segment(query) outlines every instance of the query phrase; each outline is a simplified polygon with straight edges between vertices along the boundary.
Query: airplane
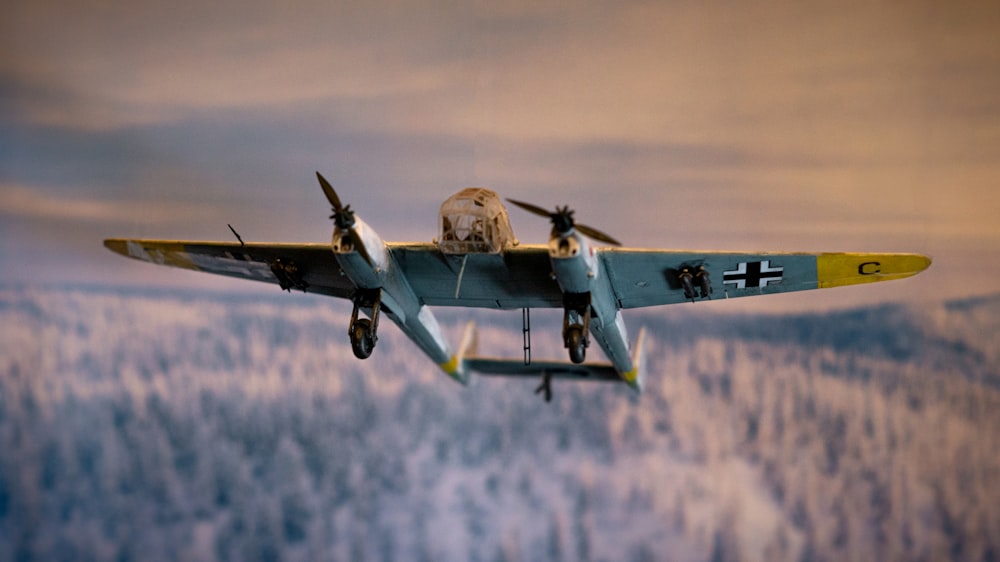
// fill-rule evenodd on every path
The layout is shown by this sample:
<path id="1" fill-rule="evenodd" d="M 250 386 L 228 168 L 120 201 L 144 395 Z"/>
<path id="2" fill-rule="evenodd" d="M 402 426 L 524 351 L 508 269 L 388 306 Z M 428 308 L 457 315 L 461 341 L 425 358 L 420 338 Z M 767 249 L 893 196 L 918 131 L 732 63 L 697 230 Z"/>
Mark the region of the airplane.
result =
<path id="1" fill-rule="evenodd" d="M 354 302 L 347 333 L 356 358 L 368 359 L 378 342 L 380 321 L 385 315 L 452 379 L 467 385 L 471 374 L 542 377 L 537 392 L 550 402 L 552 378 L 619 382 L 641 393 L 645 374 L 642 330 L 631 346 L 622 310 L 704 300 L 719 296 L 732 298 L 826 288 L 900 279 L 916 275 L 931 265 L 931 258 L 914 253 L 812 253 L 687 251 L 622 247 L 616 239 L 594 228 L 576 222 L 568 205 L 551 211 L 524 201 L 506 199 L 518 208 L 552 221 L 549 244 L 522 244 L 515 238 L 504 203 L 494 191 L 479 187 L 462 189 L 440 206 L 438 237 L 431 242 L 387 243 L 347 205 L 343 205 L 332 185 L 317 171 L 316 176 L 332 210 L 333 231 L 331 243 L 245 243 L 233 227 L 229 227 L 239 242 L 219 242 L 107 238 L 103 245 L 118 254 L 151 263 L 276 284 L 281 288 L 347 299 Z M 499 310 L 521 310 L 524 324 L 524 360 L 478 356 L 474 323 L 469 323 L 457 352 L 450 347 L 430 308 L 436 306 L 472 307 Z M 530 352 L 530 310 L 534 308 L 563 309 L 562 337 L 570 361 L 533 361 Z M 609 362 L 587 363 L 585 354 L 593 341 L 601 348 Z"/>

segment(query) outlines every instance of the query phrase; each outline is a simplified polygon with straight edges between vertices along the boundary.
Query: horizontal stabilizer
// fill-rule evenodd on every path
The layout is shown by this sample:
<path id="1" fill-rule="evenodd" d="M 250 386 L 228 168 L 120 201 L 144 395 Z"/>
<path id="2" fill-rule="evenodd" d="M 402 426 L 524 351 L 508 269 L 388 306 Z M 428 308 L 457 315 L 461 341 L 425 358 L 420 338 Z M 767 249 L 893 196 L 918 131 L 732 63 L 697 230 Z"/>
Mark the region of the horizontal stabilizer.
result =
<path id="1" fill-rule="evenodd" d="M 493 376 L 537 377 L 544 376 L 555 378 L 578 380 L 589 380 L 609 382 L 624 382 L 611 364 L 604 363 L 594 364 L 575 364 L 567 362 L 547 361 L 533 361 L 529 364 L 525 364 L 523 360 L 476 357 L 464 357 L 465 367 L 482 375 Z"/>

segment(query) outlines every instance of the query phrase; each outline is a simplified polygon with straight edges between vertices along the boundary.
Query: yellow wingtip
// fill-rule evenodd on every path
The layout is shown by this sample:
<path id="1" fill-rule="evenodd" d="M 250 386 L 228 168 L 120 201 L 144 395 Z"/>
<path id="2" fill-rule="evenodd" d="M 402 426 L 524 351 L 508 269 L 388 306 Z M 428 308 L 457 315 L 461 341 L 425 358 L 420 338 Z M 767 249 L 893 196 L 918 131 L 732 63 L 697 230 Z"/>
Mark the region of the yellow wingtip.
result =
<path id="1" fill-rule="evenodd" d="M 839 253 L 829 253 L 817 256 L 817 279 L 820 288 L 826 288 L 894 280 L 913 276 L 927 269 L 933 261 L 930 257 L 920 254 Z"/>

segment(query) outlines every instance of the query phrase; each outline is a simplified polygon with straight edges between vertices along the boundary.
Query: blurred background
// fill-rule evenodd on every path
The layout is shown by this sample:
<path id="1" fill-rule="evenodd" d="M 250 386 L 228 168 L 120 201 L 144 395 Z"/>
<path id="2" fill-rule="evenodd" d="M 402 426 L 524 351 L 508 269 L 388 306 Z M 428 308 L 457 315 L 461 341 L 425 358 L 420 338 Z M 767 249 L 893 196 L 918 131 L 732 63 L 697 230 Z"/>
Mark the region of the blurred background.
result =
<path id="1" fill-rule="evenodd" d="M 14 2 L 6 4 L 0 31 L 0 558 L 27 559 L 789 559 L 995 559 L 1000 556 L 998 379 L 1000 254 L 1000 5 L 990 2 L 753 2 L 744 4 L 687 2 L 178 2 Z M 395 328 L 387 328 L 372 359 L 358 363 L 348 351 L 348 304 L 122 259 L 100 245 L 108 237 L 231 240 L 230 222 L 247 241 L 328 241 L 332 226 L 314 173 L 317 169 L 386 241 L 428 241 L 435 236 L 438 205 L 464 186 L 479 185 L 547 207 L 569 204 L 580 219 L 636 247 L 733 250 L 918 252 L 933 256 L 934 266 L 917 277 L 893 283 L 637 312 L 626 319 L 650 329 L 652 377 L 642 400 L 605 386 L 558 385 L 552 406 L 532 395 L 534 382 L 484 381 L 463 390 L 439 375 Z M 480 346 L 518 357 L 520 315 L 442 311 L 453 341 L 468 317 L 485 324 Z M 557 316 L 538 313 L 538 355 L 561 357 Z M 514 231 L 525 244 L 546 241 L 547 222 L 511 208 Z"/>

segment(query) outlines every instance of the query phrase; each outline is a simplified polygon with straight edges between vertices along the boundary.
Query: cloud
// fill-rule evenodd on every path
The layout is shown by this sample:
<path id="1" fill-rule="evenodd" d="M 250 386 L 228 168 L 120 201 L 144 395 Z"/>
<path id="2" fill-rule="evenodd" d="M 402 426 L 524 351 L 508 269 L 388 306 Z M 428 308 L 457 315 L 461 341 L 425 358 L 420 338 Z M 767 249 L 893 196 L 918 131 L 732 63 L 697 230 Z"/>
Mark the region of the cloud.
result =
<path id="1" fill-rule="evenodd" d="M 379 2 L 358 6 L 308 2 L 292 9 L 268 3 L 182 3 L 166 8 L 110 2 L 99 6 L 73 2 L 64 10 L 28 2 L 16 7 L 0 70 L 23 85 L 17 98 L 24 118 L 51 125 L 92 129 L 190 120 L 203 113 L 239 109 L 349 116 L 336 124 L 366 131 L 524 140 L 664 142 L 732 146 L 765 154 L 805 152 L 832 159 L 913 161 L 915 156 L 988 159 L 966 139 L 969 120 L 1000 113 L 1000 105 L 989 93 L 1000 89 L 995 49 L 984 49 L 1000 17 L 969 4 L 950 8 L 946 20 L 922 6 L 850 6 L 827 10 L 820 4 L 796 8 L 764 1 L 738 11 L 728 6 L 582 3 L 570 12 L 558 3 L 504 6 Z M 38 33 L 50 25 L 65 30 L 59 34 Z"/>
<path id="2" fill-rule="evenodd" d="M 759 2 L 738 7 L 699 3 L 599 2 L 535 2 L 482 4 L 391 0 L 369 3 L 180 2 L 157 7 L 120 1 L 51 3 L 14 0 L 0 26 L 0 183 L 13 191 L 3 195 L 23 217 L 100 221 L 155 208 L 165 237 L 178 228 L 169 217 L 212 217 L 213 224 L 254 224 L 260 237 L 310 239 L 329 228 L 322 211 L 312 223 L 304 219 L 318 204 L 312 171 L 321 169 L 387 239 L 430 239 L 439 202 L 462 186 L 479 185 L 542 204 L 572 204 L 591 223 L 640 244 L 705 247 L 796 246 L 830 240 L 868 245 L 941 236 L 966 246 L 978 237 L 1000 238 L 995 219 L 1000 107 L 1000 53 L 994 48 L 1000 10 L 985 3 L 881 5 Z M 539 226 L 527 218 L 514 217 L 519 233 Z M 199 225 L 189 220 L 180 235 L 199 235 Z M 77 211 L 60 202 L 80 200 Z"/>
<path id="3" fill-rule="evenodd" d="M 97 105 L 92 112 L 61 111 L 47 103 L 27 104 L 28 118 L 47 123 L 78 127 L 125 126 L 182 118 L 197 110 L 233 108 L 286 106 L 318 99 L 351 99 L 418 94 L 429 91 L 443 91 L 463 70 L 459 54 L 468 51 L 456 44 L 455 34 L 441 34 L 442 29 L 472 15 L 468 10 L 434 10 L 413 2 L 366 3 L 365 8 L 318 2 L 299 3 L 293 8 L 263 3 L 179 3 L 170 7 L 138 6 L 126 2 L 72 3 L 57 10 L 38 3 L 24 3 L 15 9 L 5 42 L 11 47 L 0 60 L 0 68 L 8 75 L 50 89 L 72 93 Z M 60 34 L 39 34 L 43 28 L 59 27 Z"/>
<path id="4" fill-rule="evenodd" d="M 177 203 L 151 205 L 146 201 L 135 201 L 88 199 L 77 196 L 59 197 L 43 193 L 39 190 L 23 186 L 0 185 L 0 214 L 12 217 L 46 220 L 55 219 L 93 223 L 98 222 L 105 223 L 132 224 L 140 217 L 144 223 L 158 225 L 182 221 L 194 221 L 211 218 L 214 214 L 208 209 L 200 206 Z"/>

